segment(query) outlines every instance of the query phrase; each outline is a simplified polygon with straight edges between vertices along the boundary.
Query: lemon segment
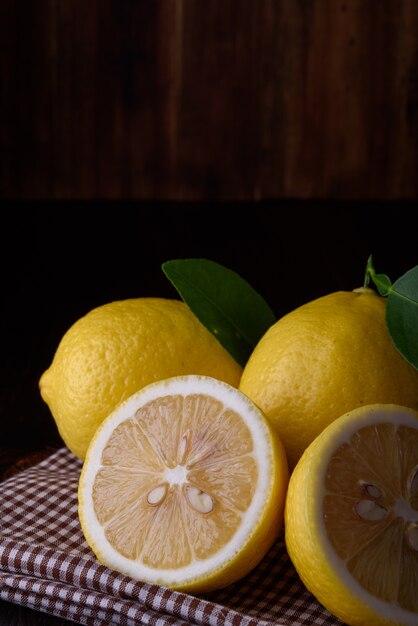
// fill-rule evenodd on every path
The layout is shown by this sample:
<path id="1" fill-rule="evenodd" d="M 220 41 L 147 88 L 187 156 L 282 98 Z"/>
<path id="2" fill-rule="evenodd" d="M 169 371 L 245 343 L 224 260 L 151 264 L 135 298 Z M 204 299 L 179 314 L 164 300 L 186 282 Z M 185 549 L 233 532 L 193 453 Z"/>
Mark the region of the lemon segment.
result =
<path id="1" fill-rule="evenodd" d="M 277 430 L 286 450 L 289 466 L 293 469 L 304 450 L 327 425 L 343 414 L 363 405 L 378 403 L 392 403 L 418 409 L 418 373 L 397 351 L 388 333 L 385 320 L 386 299 L 369 289 L 361 289 L 350 292 L 342 291 L 330 294 L 303 305 L 283 317 L 268 330 L 257 345 L 244 369 L 239 388 L 260 407 Z"/>
<path id="2" fill-rule="evenodd" d="M 237 387 L 242 369 L 215 338 L 198 320 L 183 302 L 159 298 L 138 298 L 109 303 L 92 310 L 76 322 L 65 334 L 58 347 L 51 365 L 43 374 L 40 381 L 41 396 L 49 406 L 63 441 L 76 456 L 84 459 L 88 445 L 96 429 L 105 417 L 124 400 L 147 384 L 177 375 L 197 374 L 215 377 Z"/>
<path id="3" fill-rule="evenodd" d="M 102 563 L 137 579 L 189 591 L 206 591 L 224 586 L 242 577 L 260 561 L 279 534 L 282 524 L 285 495 L 288 479 L 287 461 L 281 442 L 257 407 L 235 388 L 211 377 L 193 376 L 173 378 L 147 386 L 120 405 L 99 427 L 88 449 L 79 484 L 79 517 L 86 540 Z"/>
<path id="4" fill-rule="evenodd" d="M 285 536 L 288 553 L 304 584 L 329 611 L 351 626 L 410 626 L 418 624 L 418 602 L 416 594 L 418 575 L 418 412 L 396 405 L 370 405 L 352 411 L 336 420 L 319 435 L 303 454 L 290 479 L 285 512 Z"/>

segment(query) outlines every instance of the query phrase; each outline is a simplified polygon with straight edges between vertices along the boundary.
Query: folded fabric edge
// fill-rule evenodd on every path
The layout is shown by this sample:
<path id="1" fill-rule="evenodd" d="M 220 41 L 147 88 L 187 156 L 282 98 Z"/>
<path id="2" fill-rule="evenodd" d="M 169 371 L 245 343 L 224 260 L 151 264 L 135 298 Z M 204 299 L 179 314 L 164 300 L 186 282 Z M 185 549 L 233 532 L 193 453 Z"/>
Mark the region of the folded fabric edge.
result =
<path id="1" fill-rule="evenodd" d="M 46 581 L 24 576 L 0 574 L 0 598 L 7 601 L 34 609 L 41 612 L 70 620 L 76 623 L 88 626 L 106 626 L 110 624 L 123 624 L 127 626 L 137 626 L 144 623 L 156 623 L 157 619 L 167 624 L 174 624 L 178 626 L 189 626 L 188 622 L 181 621 L 169 616 L 141 606 L 133 601 L 115 599 L 99 592 L 81 590 L 58 582 Z"/>
<path id="2" fill-rule="evenodd" d="M 62 585 L 73 592 L 96 594 L 100 594 L 112 601 L 133 602 L 137 605 L 164 615 L 187 620 L 188 624 L 210 624 L 214 626 L 223 626 L 230 623 L 235 625 L 250 626 L 271 626 L 271 622 L 261 621 L 210 601 L 155 585 L 139 582 L 112 571 L 88 558 L 77 555 L 65 554 L 56 550 L 9 540 L 0 545 L 1 580 L 7 575 L 10 582 L 14 576 L 19 581 L 31 580 L 39 585 Z"/>

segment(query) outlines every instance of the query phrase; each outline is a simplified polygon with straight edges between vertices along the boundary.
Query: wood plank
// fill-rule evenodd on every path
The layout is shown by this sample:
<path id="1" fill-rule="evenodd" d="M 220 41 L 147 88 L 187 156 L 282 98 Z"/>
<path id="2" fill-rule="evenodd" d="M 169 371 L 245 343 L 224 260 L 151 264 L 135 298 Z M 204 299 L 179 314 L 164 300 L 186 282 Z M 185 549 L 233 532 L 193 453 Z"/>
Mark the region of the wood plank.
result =
<path id="1" fill-rule="evenodd" d="M 318 0 L 311 4 L 310 17 L 305 9 L 301 13 L 301 3 L 285 4 L 290 24 L 304 23 L 304 30 L 297 33 L 292 46 L 299 48 L 298 79 L 289 95 L 287 114 L 292 117 L 289 125 L 297 137 L 287 155 L 286 195 L 302 197 L 411 197 L 417 194 L 416 177 L 412 175 L 411 161 L 417 166 L 414 144 L 405 128 L 411 124 L 410 118 L 406 123 L 405 114 L 411 88 L 403 77 L 417 71 L 416 44 L 412 40 L 411 32 L 418 32 L 417 4 L 407 0 L 397 3 L 386 1 L 366 4 L 360 0 L 337 2 Z M 398 165 L 406 159 L 409 164 L 408 181 L 401 182 Z"/>
<path id="2" fill-rule="evenodd" d="M 2 42 L 1 81 L 1 110 L 2 130 L 0 136 L 1 172 L 0 185 L 0 194 L 36 197 L 49 196 L 51 189 L 51 157 L 49 147 L 52 140 L 50 119 L 51 105 L 51 94 L 49 76 L 50 58 L 49 35 L 49 17 L 46 4 L 22 3 L 6 0 L 1 3 L 0 26 L 0 38 Z"/>
<path id="3" fill-rule="evenodd" d="M 230 0 L 221 3 L 210 0 L 205 5 L 205 20 L 199 3 L 185 2 L 183 15 L 182 58 L 182 71 L 179 107 L 179 165 L 181 185 L 192 198 L 201 198 L 203 188 L 206 198 L 210 200 L 218 197 L 243 199 L 254 196 L 254 189 L 259 167 L 259 107 L 260 103 L 258 66 L 259 26 L 259 5 L 256 0 L 246 2 L 244 10 L 239 10 L 236 1 Z"/>
<path id="4" fill-rule="evenodd" d="M 0 7 L 2 112 L 0 194 L 18 198 L 127 198 L 181 200 L 252 200 L 287 197 L 304 198 L 412 198 L 418 195 L 418 5 L 415 0 L 368 2 L 361 0 L 233 0 L 196 2 L 192 0 L 156 0 L 148 2 L 30 0 L 24 4 L 3 0 Z"/>
<path id="5" fill-rule="evenodd" d="M 98 57 L 97 38 L 98 18 L 96 1 L 85 3 L 78 2 L 64 3 L 59 0 L 50 0 L 50 36 L 52 51 L 51 76 L 53 98 L 52 123 L 54 140 L 51 145 L 53 156 L 53 196 L 62 198 L 95 196 L 98 190 L 97 183 L 97 167 L 99 156 L 97 141 L 97 118 L 102 117 L 97 104 L 102 95 L 97 89 Z"/>
<path id="6" fill-rule="evenodd" d="M 179 114 L 179 86 L 182 74 L 181 60 L 182 48 L 181 34 L 182 22 L 183 0 L 165 0 L 165 2 L 147 3 L 137 3 L 135 12 L 131 13 L 132 23 L 129 31 L 131 56 L 130 64 L 129 101 L 128 105 L 131 112 L 129 123 L 129 148 L 131 172 L 130 193 L 132 197 L 149 198 L 175 198 L 178 192 L 177 176 L 179 167 L 177 150 Z"/>

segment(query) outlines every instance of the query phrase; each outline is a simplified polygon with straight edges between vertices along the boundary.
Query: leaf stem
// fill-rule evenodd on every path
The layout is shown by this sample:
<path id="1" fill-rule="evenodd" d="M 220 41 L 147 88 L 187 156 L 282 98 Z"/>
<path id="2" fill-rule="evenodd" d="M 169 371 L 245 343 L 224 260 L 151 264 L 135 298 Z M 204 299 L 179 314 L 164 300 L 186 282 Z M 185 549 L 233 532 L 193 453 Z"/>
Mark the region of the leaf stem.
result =
<path id="1" fill-rule="evenodd" d="M 372 278 L 375 273 L 373 262 L 372 255 L 370 254 L 367 261 L 364 279 L 364 285 L 363 283 L 364 288 L 368 288 L 370 282 L 371 276 Z"/>
<path id="2" fill-rule="evenodd" d="M 388 295 L 392 289 L 392 284 L 390 278 L 385 274 L 376 274 L 373 263 L 372 255 L 370 255 L 367 262 L 366 267 L 364 282 L 364 287 L 368 288 L 371 279 L 377 289 L 378 293 L 382 296 L 388 296 Z"/>

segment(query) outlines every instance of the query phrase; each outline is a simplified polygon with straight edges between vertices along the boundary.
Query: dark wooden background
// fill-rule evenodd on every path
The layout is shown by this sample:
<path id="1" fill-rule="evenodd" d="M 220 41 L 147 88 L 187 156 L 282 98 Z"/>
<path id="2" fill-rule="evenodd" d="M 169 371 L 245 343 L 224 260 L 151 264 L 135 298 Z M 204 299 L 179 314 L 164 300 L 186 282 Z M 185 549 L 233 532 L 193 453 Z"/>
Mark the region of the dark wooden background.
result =
<path id="1" fill-rule="evenodd" d="M 1 77 L 0 188 L 4 196 L 16 198 L 129 198 L 183 200 L 256 200 L 283 197 L 381 198 L 388 199 L 417 197 L 418 185 L 418 2 L 412 0 L 27 0 L 1 0 L 0 7 Z"/>
<path id="2" fill-rule="evenodd" d="M 378 271 L 385 271 L 394 279 L 417 263 L 415 225 L 418 191 L 418 1 L 409 0 L 127 0 L 4 0 L 0 1 L 0 116 L 0 196 L 6 201 L 0 251 L 3 274 L 1 296 L 1 438 L 5 445 L 39 446 L 60 441 L 47 408 L 39 398 L 38 383 L 67 327 L 90 309 L 112 300 L 147 295 L 173 297 L 177 295 L 161 273 L 160 263 L 171 258 L 208 257 L 236 270 L 262 293 L 279 317 L 301 303 L 337 289 L 350 289 L 361 284 L 367 256 L 373 252 Z"/>
<path id="3" fill-rule="evenodd" d="M 377 269 L 395 279 L 417 263 L 418 135 L 418 1 L 408 0 L 0 0 L 0 197 L 3 201 L 0 258 L 2 282 L 0 292 L 0 476 L 5 476 L 13 463 L 62 444 L 51 415 L 39 396 L 38 379 L 50 363 L 60 339 L 71 324 L 92 308 L 115 299 L 145 296 L 177 297 L 160 270 L 163 260 L 205 256 L 238 271 L 267 299 L 278 317 L 304 302 L 339 289 L 351 289 L 362 284 L 366 258 L 373 252 Z M 57 620 L 0 602 L 0 624 L 62 624 Z"/>

